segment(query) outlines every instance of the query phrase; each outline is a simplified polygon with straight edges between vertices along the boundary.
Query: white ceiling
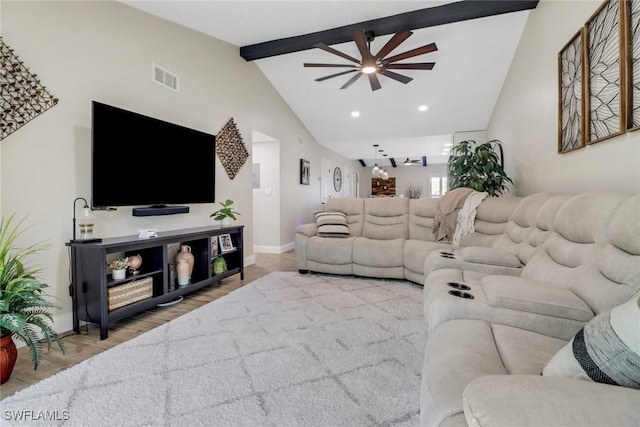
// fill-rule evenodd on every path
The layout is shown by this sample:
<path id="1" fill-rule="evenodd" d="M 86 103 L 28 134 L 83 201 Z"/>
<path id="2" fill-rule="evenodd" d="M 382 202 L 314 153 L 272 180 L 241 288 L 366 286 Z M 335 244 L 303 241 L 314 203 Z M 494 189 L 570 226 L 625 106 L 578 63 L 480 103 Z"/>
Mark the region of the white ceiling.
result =
<path id="1" fill-rule="evenodd" d="M 371 144 L 380 144 L 380 148 L 398 161 L 427 156 L 429 164 L 446 162 L 446 155 L 442 155 L 443 144 L 451 142 L 453 133 L 486 129 L 516 49 L 529 12 L 523 11 L 415 30 L 414 34 L 397 48 L 395 54 L 434 42 L 438 45 L 438 51 L 410 59 L 405 62 L 437 62 L 431 71 L 397 71 L 415 79 L 406 85 L 380 75 L 381 89 L 373 93 L 366 78 L 362 77 L 347 89 L 339 89 L 351 76 L 341 76 L 318 83 L 314 79 L 341 71 L 333 69 L 303 67 L 303 62 L 349 63 L 339 57 L 318 49 L 314 49 L 257 60 L 256 64 L 318 142 L 350 159 L 373 159 L 375 150 Z M 157 0 L 137 1 L 123 0 L 122 2 L 152 14 L 191 28 L 238 46 L 242 46 L 324 30 L 410 11 L 441 5 L 451 1 L 336 1 L 326 0 L 304 1 L 177 1 Z M 331 46 L 356 58 L 360 57 L 354 42 Z M 376 37 L 370 49 L 376 53 L 391 36 Z M 419 105 L 428 105 L 428 111 L 418 112 Z M 358 118 L 351 117 L 352 110 L 361 112 Z"/>

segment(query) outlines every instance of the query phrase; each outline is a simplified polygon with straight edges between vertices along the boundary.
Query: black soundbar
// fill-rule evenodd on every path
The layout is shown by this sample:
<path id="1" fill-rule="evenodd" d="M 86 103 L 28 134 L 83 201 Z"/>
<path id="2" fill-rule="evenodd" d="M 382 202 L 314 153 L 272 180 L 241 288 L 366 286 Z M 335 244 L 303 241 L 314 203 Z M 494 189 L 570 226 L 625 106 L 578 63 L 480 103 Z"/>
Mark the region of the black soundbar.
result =
<path id="1" fill-rule="evenodd" d="M 189 212 L 189 206 L 150 206 L 152 207 L 133 208 L 132 215 L 137 217 L 152 216 L 169 215 L 180 214 Z"/>

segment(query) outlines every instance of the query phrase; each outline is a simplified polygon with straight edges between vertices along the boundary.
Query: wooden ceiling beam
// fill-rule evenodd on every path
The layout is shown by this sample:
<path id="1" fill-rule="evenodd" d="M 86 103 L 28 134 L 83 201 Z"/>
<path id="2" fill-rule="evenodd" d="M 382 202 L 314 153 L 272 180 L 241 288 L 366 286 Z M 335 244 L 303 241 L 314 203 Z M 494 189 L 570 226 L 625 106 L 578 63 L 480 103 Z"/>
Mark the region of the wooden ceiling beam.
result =
<path id="1" fill-rule="evenodd" d="M 533 9 L 537 7 L 539 0 L 465 0 L 438 6 L 412 11 L 317 32 L 259 43 L 240 47 L 240 56 L 249 61 L 311 49 L 320 42 L 330 45 L 353 41 L 352 31 L 356 29 L 363 29 L 377 36 L 393 34 L 401 28 L 405 28 L 411 30 L 436 26 L 468 20 Z"/>

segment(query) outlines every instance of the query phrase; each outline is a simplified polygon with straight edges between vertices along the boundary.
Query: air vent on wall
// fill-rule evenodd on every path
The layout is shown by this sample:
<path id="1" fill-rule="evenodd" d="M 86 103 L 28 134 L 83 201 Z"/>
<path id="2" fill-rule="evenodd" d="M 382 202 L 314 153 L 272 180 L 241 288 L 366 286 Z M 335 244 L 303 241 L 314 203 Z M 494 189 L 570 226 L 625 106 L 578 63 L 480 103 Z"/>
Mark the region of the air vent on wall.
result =
<path id="1" fill-rule="evenodd" d="M 157 83 L 175 91 L 179 93 L 179 77 L 175 74 L 161 67 L 156 64 L 152 64 L 152 80 Z"/>

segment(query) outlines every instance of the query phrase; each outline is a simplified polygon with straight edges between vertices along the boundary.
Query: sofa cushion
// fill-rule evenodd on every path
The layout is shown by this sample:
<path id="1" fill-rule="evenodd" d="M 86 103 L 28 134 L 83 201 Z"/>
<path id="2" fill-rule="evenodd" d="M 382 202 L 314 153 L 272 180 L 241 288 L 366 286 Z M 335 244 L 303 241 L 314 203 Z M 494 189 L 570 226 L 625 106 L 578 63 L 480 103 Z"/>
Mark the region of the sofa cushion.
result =
<path id="1" fill-rule="evenodd" d="M 517 277 L 505 276 L 487 276 L 480 281 L 490 307 L 497 307 L 549 316 L 586 322 L 593 318 L 593 313 L 588 305 L 566 287 L 550 285 L 544 282 L 538 282 Z"/>
<path id="2" fill-rule="evenodd" d="M 340 265 L 352 263 L 352 249 L 353 243 L 356 238 L 352 237 L 346 238 L 328 238 L 315 236 L 310 238 L 307 244 L 306 252 L 308 260 L 326 264 L 333 264 Z"/>
<path id="3" fill-rule="evenodd" d="M 640 389 L 640 293 L 624 303 L 598 315 L 584 326 L 569 343 L 565 346 L 548 362 L 543 371 L 543 375 L 550 376 L 561 376 L 610 384 Z"/>
<path id="4" fill-rule="evenodd" d="M 526 374 L 539 374 L 543 368 L 548 362 L 561 348 L 567 344 L 567 341 L 522 329 L 504 325 L 496 324 L 492 324 L 493 336 L 502 361 L 507 371 L 511 374 L 519 375 Z"/>
<path id="5" fill-rule="evenodd" d="M 498 248 L 494 248 L 476 247 L 473 246 L 460 249 L 460 254 L 464 262 L 493 265 L 498 266 L 512 267 L 517 268 L 522 267 L 520 261 L 514 253 Z"/>
<path id="6" fill-rule="evenodd" d="M 434 251 L 438 253 L 442 250 L 449 252 L 451 249 L 451 245 L 445 242 L 441 242 L 417 240 L 410 239 L 405 241 L 404 245 L 403 256 L 404 267 L 409 270 L 424 277 L 425 273 L 425 260 L 430 253 Z M 423 279 L 418 283 L 423 284 Z"/>
<path id="7" fill-rule="evenodd" d="M 489 197 L 482 201 L 477 210 L 474 226 L 474 232 L 463 236 L 461 240 L 461 246 L 483 246 L 488 247 L 492 246 L 498 237 L 506 231 L 508 222 L 513 213 L 514 209 L 518 206 L 522 199 L 521 197 L 503 196 L 499 197 Z"/>
<path id="8" fill-rule="evenodd" d="M 317 235 L 321 237 L 335 237 L 340 238 L 349 237 L 349 229 L 347 223 L 347 218 L 345 213 L 332 211 L 322 211 L 315 214 L 317 229 Z"/>
<path id="9" fill-rule="evenodd" d="M 386 268 L 393 267 L 403 267 L 403 249 L 404 239 L 382 240 L 377 240 L 361 237 L 354 240 L 353 247 L 353 263 L 365 266 L 380 267 Z"/>
<path id="10" fill-rule="evenodd" d="M 409 199 L 399 198 L 367 198 L 364 203 L 364 220 L 362 236 L 371 239 L 383 240 L 404 239 L 408 239 L 408 233 Z"/>
<path id="11" fill-rule="evenodd" d="M 494 427 L 591 426 L 640 426 L 640 391 L 628 388 L 592 383 L 565 378 L 534 375 L 487 375 L 474 380 L 468 385 L 463 394 L 465 417 L 470 427 Z"/>
<path id="12" fill-rule="evenodd" d="M 438 208 L 439 199 L 421 198 L 423 199 L 409 199 L 409 239 L 425 241 L 435 241 L 436 239 L 432 229 L 435 215 Z"/>

